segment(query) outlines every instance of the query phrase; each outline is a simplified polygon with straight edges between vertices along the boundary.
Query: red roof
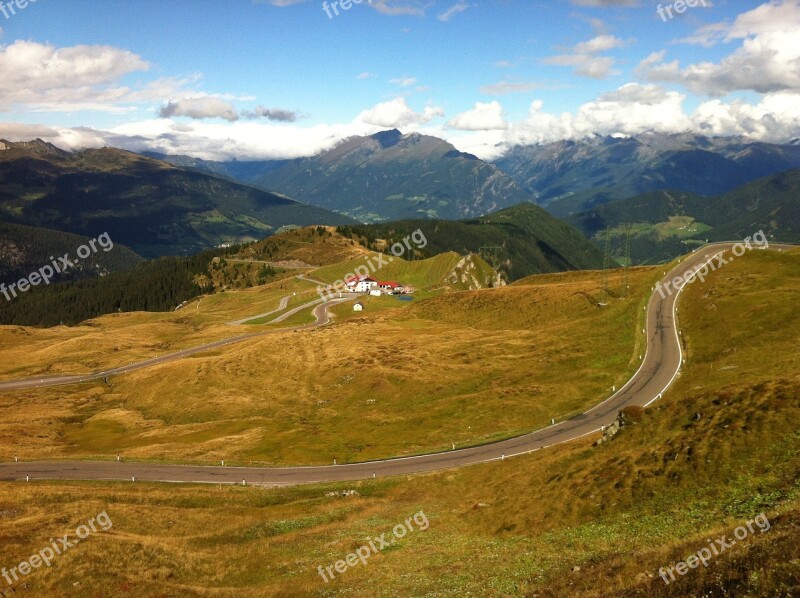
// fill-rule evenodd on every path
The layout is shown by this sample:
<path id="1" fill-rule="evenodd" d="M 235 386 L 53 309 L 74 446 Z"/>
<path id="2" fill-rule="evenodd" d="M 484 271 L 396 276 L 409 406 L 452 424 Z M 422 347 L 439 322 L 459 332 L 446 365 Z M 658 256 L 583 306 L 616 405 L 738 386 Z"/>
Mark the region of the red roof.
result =
<path id="1" fill-rule="evenodd" d="M 394 289 L 402 285 L 394 281 L 386 281 L 384 282 L 379 282 L 378 285 L 382 287 L 387 286 Z"/>

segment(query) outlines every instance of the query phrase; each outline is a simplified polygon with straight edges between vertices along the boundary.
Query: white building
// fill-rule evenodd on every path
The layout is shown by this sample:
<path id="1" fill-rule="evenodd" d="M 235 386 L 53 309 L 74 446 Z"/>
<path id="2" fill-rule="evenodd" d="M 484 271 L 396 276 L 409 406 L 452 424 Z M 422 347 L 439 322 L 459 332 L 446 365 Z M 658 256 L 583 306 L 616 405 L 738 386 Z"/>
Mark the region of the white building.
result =
<path id="1" fill-rule="evenodd" d="M 345 280 L 345 283 L 349 292 L 360 293 L 365 293 L 370 291 L 378 286 L 378 282 L 374 279 L 368 276 L 353 276 Z"/>

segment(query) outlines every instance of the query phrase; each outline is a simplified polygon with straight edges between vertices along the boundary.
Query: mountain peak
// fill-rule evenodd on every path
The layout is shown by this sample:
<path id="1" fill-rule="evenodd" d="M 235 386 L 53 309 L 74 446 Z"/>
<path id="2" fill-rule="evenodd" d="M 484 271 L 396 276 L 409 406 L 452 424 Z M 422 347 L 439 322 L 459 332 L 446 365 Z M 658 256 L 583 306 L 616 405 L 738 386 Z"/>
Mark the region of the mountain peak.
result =
<path id="1" fill-rule="evenodd" d="M 52 144 L 38 138 L 31 141 L 13 142 L 4 139 L 0 139 L 0 151 L 5 151 L 16 150 L 16 153 L 22 153 L 31 156 L 52 156 L 62 158 L 70 156 L 70 152 L 61 149 Z"/>
<path id="2" fill-rule="evenodd" d="M 403 138 L 402 132 L 397 129 L 391 129 L 393 130 L 382 131 L 372 135 L 370 137 L 378 142 L 384 150 L 395 145 Z"/>

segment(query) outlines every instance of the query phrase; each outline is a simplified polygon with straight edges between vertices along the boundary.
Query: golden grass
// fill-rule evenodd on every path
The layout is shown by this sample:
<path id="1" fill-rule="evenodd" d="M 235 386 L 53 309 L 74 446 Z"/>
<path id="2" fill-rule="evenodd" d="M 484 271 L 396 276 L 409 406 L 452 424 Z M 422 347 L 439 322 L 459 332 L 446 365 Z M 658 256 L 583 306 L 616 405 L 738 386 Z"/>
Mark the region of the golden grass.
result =
<path id="1" fill-rule="evenodd" d="M 113 378 L 109 382 L 14 393 L 53 429 L 53 435 L 28 437 L 32 422 L 27 414 L 11 413 L 0 425 L 2 437 L 18 440 L 16 445 L 0 444 L 6 452 L 24 451 L 26 457 L 108 457 L 122 453 L 132 459 L 216 462 L 223 459 L 232 464 L 325 464 L 413 454 L 481 443 L 545 427 L 551 419 L 577 414 L 609 395 L 612 385 L 620 386 L 638 366 L 642 298 L 652 285 L 653 271 L 642 268 L 632 278 L 636 294 L 599 309 L 596 298 L 601 292 L 597 277 L 574 283 L 533 285 L 435 296 L 405 304 L 391 297 L 367 298 L 367 312 L 355 315 L 349 302 L 333 309 L 338 325 L 310 331 L 277 334 Z M 302 324 L 312 318 L 303 311 L 280 325 Z M 243 333 L 260 327 L 243 326 Z"/>
<path id="2" fill-rule="evenodd" d="M 26 579 L 31 595 L 232 596 L 603 596 L 794 595 L 798 592 L 800 508 L 800 407 L 796 344 L 800 314 L 785 302 L 800 291 L 800 256 L 757 253 L 731 265 L 682 294 L 680 316 L 689 351 L 688 366 L 669 393 L 637 424 L 624 429 L 613 441 L 592 449 L 591 438 L 503 462 L 420 476 L 354 483 L 277 489 L 231 487 L 49 482 L 0 484 L 0 566 L 11 566 L 104 509 L 114 522 L 113 530 L 73 549 L 51 569 L 35 571 Z M 668 588 L 657 578 L 657 569 L 681 559 L 707 544 L 706 538 L 732 534 L 733 529 L 763 510 L 770 518 L 772 530 L 753 536 Z M 326 585 L 315 570 L 330 564 L 422 509 L 432 524 Z M 39 395 L 9 401 L 0 408 L 5 417 L 24 404 L 35 410 L 55 402 Z M 477 329 L 489 335 L 499 326 L 489 318 L 476 318 Z M 361 494 L 348 498 L 324 496 L 328 491 L 354 488 Z M 400 320 L 412 330 L 419 315 L 404 311 Z"/>

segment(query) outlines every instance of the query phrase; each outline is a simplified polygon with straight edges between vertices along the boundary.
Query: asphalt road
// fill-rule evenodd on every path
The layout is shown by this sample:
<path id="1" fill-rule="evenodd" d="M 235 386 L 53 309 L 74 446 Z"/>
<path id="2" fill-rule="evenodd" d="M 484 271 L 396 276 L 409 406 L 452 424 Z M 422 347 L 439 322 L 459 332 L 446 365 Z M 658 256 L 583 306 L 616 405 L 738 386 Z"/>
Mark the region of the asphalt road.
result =
<path id="1" fill-rule="evenodd" d="M 309 467 L 258 468 L 211 467 L 180 465 L 164 465 L 118 462 L 27 462 L 0 464 L 0 480 L 51 479 L 82 480 L 111 480 L 216 483 L 281 485 L 352 480 L 419 473 L 499 460 L 525 454 L 592 434 L 612 423 L 621 409 L 631 405 L 647 406 L 661 397 L 679 374 L 683 358 L 680 334 L 677 326 L 676 303 L 683 286 L 679 284 L 679 289 L 671 293 L 654 291 L 646 308 L 647 349 L 639 369 L 625 386 L 608 399 L 583 414 L 529 434 L 487 445 L 433 454 L 353 464 Z M 720 253 L 727 252 L 723 259 L 731 260 L 730 250 L 734 243 L 707 245 L 685 259 L 662 279 L 662 284 L 690 270 L 697 270 L 710 263 L 718 264 Z M 231 339 L 214 344 L 214 348 L 239 341 Z M 316 311 L 328 316 L 323 303 Z M 781 249 L 789 246 L 772 245 L 770 249 Z M 121 368 L 110 373 L 122 373 L 129 370 Z M 208 348 L 196 348 L 187 351 L 198 352 Z M 152 360 L 143 364 L 160 362 Z M 137 364 L 137 369 L 147 365 Z"/>
<path id="2" fill-rule="evenodd" d="M 81 375 L 33 378 L 0 382 L 0 392 L 74 384 L 119 375 L 165 363 L 200 353 L 224 347 L 252 339 L 287 332 L 303 330 L 323 326 L 329 323 L 330 319 L 327 308 L 336 304 L 352 300 L 349 296 L 348 298 L 332 300 L 325 304 L 318 305 L 314 311 L 315 319 L 314 323 L 293 327 L 269 330 L 262 332 L 237 336 L 171 353 L 163 356 L 111 369 Z M 292 310 L 272 322 L 282 321 L 287 317 L 323 300 L 319 299 Z M 280 304 L 285 310 L 289 297 L 284 297 Z"/>

